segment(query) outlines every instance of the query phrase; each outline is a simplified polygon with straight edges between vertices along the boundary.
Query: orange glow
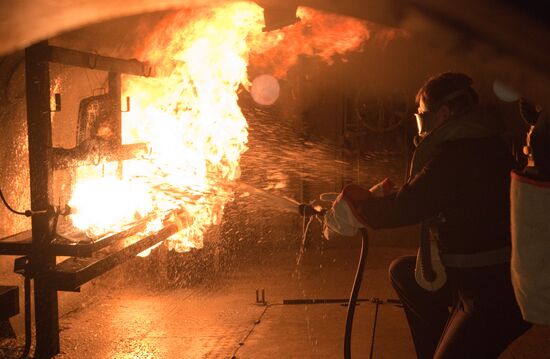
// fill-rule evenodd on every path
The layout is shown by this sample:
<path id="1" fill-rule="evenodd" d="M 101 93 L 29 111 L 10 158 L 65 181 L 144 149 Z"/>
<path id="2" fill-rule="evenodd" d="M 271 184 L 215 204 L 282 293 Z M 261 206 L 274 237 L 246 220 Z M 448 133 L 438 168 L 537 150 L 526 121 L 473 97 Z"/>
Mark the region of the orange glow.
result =
<path id="1" fill-rule="evenodd" d="M 261 32 L 264 26 L 262 9 L 255 3 L 241 2 L 211 9 L 179 11 L 163 21 L 144 43 L 139 59 L 152 63 L 156 76 L 151 78 L 123 77 L 123 96 L 131 96 L 132 110 L 123 114 L 122 143 L 146 143 L 150 150 L 145 156 L 132 160 L 124 161 L 122 178 L 117 178 L 117 163 L 103 163 L 93 167 L 79 168 L 73 194 L 69 204 L 76 212 L 71 216 L 73 225 L 87 232 L 89 236 L 96 238 L 108 233 L 119 231 L 138 219 L 146 217 L 151 220 L 147 233 L 158 231 L 166 219 L 175 222 L 181 230 L 166 242 L 168 247 L 179 252 L 202 247 L 204 233 L 211 225 L 220 223 L 225 205 L 233 199 L 232 183 L 240 177 L 239 159 L 247 149 L 247 123 L 237 103 L 239 86 L 249 89 L 248 64 L 267 69 L 275 76 L 282 77 L 298 60 L 300 55 L 317 56 L 330 63 L 334 55 L 360 49 L 361 43 L 370 37 L 364 22 L 304 9 L 299 11 L 302 22 L 284 29 L 267 33 Z"/>

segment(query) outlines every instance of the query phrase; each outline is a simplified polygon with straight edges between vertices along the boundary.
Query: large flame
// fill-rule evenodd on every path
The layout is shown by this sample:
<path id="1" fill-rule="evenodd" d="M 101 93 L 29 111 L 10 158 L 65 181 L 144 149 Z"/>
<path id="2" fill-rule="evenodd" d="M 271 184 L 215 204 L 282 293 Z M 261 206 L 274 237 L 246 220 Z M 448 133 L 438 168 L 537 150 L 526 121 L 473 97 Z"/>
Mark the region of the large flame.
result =
<path id="1" fill-rule="evenodd" d="M 282 30 L 264 33 L 263 11 L 256 3 L 231 3 L 218 8 L 195 11 L 180 11 L 162 22 L 145 42 L 140 58 L 151 63 L 155 70 L 155 78 L 124 77 L 124 96 L 131 96 L 131 111 L 123 115 L 122 143 L 147 143 L 150 152 L 142 158 L 124 161 L 122 178 L 117 178 L 118 165 L 114 163 L 101 164 L 95 168 L 80 168 L 72 197 L 69 204 L 75 211 L 72 217 L 73 224 L 94 237 L 120 230 L 140 218 L 150 221 L 149 231 L 157 231 L 167 218 L 176 222 L 181 230 L 167 241 L 169 248 L 181 251 L 202 247 L 203 236 L 208 227 L 219 222 L 225 205 L 233 196 L 231 183 L 240 178 L 239 159 L 247 149 L 247 123 L 237 103 L 239 86 L 248 88 L 250 84 L 247 72 L 249 59 L 253 59 L 257 66 L 268 69 L 277 77 L 283 77 L 300 55 L 319 56 L 330 63 L 333 55 L 360 48 L 361 43 L 370 36 L 364 22 L 322 13 L 307 9 L 300 9 L 301 22 Z"/>

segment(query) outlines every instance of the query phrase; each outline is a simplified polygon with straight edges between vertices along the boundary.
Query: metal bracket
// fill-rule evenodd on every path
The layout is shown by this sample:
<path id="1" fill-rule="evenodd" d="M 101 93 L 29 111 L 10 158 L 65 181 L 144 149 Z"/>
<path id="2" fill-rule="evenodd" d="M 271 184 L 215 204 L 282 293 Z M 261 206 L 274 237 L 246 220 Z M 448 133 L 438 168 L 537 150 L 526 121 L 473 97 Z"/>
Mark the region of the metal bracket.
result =
<path id="1" fill-rule="evenodd" d="M 21 275 L 25 277 L 30 276 L 30 265 L 28 256 L 23 256 L 15 259 L 14 264 L 14 273 L 20 274 Z"/>
<path id="2" fill-rule="evenodd" d="M 130 102 L 130 98 L 128 95 L 126 98 L 126 110 L 122 110 L 121 112 L 127 113 L 125 112 L 130 112 L 131 107 L 130 104 L 131 104 Z"/>
<path id="3" fill-rule="evenodd" d="M 267 305 L 267 302 L 265 298 L 265 289 L 262 288 L 261 291 L 261 299 L 260 296 L 260 290 L 258 289 L 256 289 L 256 304 L 261 305 Z"/>

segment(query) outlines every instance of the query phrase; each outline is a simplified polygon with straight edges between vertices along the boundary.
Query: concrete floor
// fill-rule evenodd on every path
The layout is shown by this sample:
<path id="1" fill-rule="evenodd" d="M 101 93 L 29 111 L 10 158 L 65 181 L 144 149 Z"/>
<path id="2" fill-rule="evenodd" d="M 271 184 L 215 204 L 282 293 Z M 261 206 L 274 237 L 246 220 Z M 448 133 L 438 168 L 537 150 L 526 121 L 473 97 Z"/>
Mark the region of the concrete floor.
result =
<path id="1" fill-rule="evenodd" d="M 60 322 L 62 352 L 55 359 L 84 358 L 338 358 L 343 357 L 343 336 L 347 308 L 341 304 L 283 305 L 284 299 L 325 298 L 345 298 L 349 295 L 359 251 L 358 242 L 328 242 L 306 252 L 300 265 L 296 264 L 297 250 L 273 249 L 255 250 L 236 258 L 237 264 L 201 284 L 177 289 L 164 286 L 135 285 L 140 276 L 134 273 L 134 280 L 107 281 L 96 285 L 95 294 L 82 302 L 80 308 L 62 316 Z M 379 306 L 373 358 L 407 359 L 416 357 L 402 308 L 390 303 L 384 303 Z M 412 248 L 380 246 L 381 242 L 375 240 L 370 249 L 360 298 L 394 299 L 395 295 L 387 280 L 387 269 L 391 260 L 397 256 L 415 253 Z M 550 352 L 550 328 L 535 327 L 510 346 L 500 359 L 525 358 L 545 358 L 544 353 Z M 371 302 L 361 302 L 356 311 L 352 350 L 355 358 L 369 358 L 376 305 Z M 265 289 L 267 305 L 256 304 L 256 289 Z"/>
<path id="2" fill-rule="evenodd" d="M 238 358 L 337 358 L 342 356 L 343 332 L 347 308 L 339 304 L 295 305 L 282 305 L 283 299 L 310 298 L 347 298 L 352 282 L 359 249 L 356 245 L 350 248 L 328 248 L 309 251 L 304 256 L 300 265 L 296 266 L 296 251 L 290 250 L 271 251 L 268 255 L 244 261 L 239 267 L 219 280 L 190 289 L 165 290 L 161 292 L 135 288 L 103 290 L 96 297 L 93 304 L 69 314 L 61 318 L 61 340 L 62 352 L 56 359 L 75 358 L 230 358 L 234 356 Z M 392 304 L 382 304 L 379 308 L 374 354 L 374 358 L 413 358 L 413 348 L 402 309 Z M 387 265 L 392 258 L 411 251 L 395 248 L 373 247 L 370 252 L 362 290 L 360 294 L 362 298 L 396 298 L 387 281 Z M 356 357 L 368 357 L 375 307 L 374 303 L 364 302 L 357 309 L 353 337 L 353 351 Z M 267 306 L 255 304 L 255 291 L 258 287 L 265 289 Z"/>

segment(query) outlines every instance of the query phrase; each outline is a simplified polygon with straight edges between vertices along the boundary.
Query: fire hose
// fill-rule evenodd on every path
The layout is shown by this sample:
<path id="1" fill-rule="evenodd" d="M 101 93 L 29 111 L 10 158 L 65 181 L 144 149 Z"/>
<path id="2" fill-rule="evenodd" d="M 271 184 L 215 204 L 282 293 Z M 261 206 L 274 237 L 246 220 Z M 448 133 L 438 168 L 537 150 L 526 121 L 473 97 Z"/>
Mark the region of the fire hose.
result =
<path id="1" fill-rule="evenodd" d="M 351 344 L 353 323 L 356 305 L 364 271 L 368 250 L 368 233 L 366 229 L 362 227 L 361 232 L 361 240 L 362 238 L 361 250 L 354 281 L 348 304 L 347 316 L 346 321 L 344 340 L 344 359 L 351 359 Z M 316 208 L 310 204 L 300 204 L 298 208 L 299 213 L 303 216 L 306 217 L 317 215 L 323 215 L 327 210 Z M 372 359 L 373 353 L 373 347 L 372 345 L 369 358 Z M 374 331 L 373 333 L 373 340 L 374 338 Z"/>

